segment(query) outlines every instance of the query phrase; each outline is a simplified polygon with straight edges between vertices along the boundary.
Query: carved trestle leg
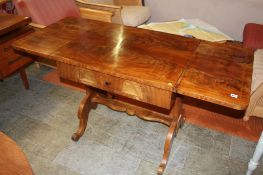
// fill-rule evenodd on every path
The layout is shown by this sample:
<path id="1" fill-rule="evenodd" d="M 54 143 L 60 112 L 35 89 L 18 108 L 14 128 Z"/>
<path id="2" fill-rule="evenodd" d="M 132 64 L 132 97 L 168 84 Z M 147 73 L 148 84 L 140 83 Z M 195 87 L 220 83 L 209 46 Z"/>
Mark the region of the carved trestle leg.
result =
<path id="1" fill-rule="evenodd" d="M 74 141 L 78 141 L 81 136 L 82 136 L 85 131 L 87 124 L 88 120 L 88 116 L 91 109 L 97 107 L 97 103 L 91 102 L 91 98 L 94 96 L 94 92 L 91 89 L 87 88 L 86 90 L 86 94 L 84 98 L 82 100 L 79 106 L 78 113 L 79 124 L 79 128 L 78 128 L 77 132 L 72 135 L 72 140 Z"/>
<path id="2" fill-rule="evenodd" d="M 73 135 L 71 139 L 75 140 L 79 139 L 85 130 L 87 123 L 88 113 L 93 106 L 98 103 L 105 105 L 114 110 L 126 112 L 130 115 L 135 115 L 140 118 L 146 120 L 159 122 L 169 126 L 169 131 L 166 137 L 163 156 L 161 163 L 158 170 L 158 175 L 162 175 L 166 167 L 168 160 L 173 140 L 173 139 L 179 128 L 182 124 L 184 122 L 182 114 L 182 99 L 177 96 L 175 103 L 170 111 L 169 115 L 153 111 L 136 105 L 130 104 L 120 100 L 111 98 L 111 95 L 107 94 L 105 97 L 99 94 L 94 95 L 90 93 L 87 93 L 86 98 L 85 96 L 80 105 L 79 112 L 78 116 L 80 120 L 80 124 L 78 132 Z"/>
<path id="3" fill-rule="evenodd" d="M 168 134 L 167 134 L 164 147 L 164 151 L 162 160 L 158 170 L 158 175 L 162 175 L 166 167 L 168 160 L 174 137 L 177 132 L 183 121 L 182 112 L 182 99 L 178 97 L 177 96 L 176 101 L 169 115 L 172 117 L 172 120 L 170 125 Z"/>

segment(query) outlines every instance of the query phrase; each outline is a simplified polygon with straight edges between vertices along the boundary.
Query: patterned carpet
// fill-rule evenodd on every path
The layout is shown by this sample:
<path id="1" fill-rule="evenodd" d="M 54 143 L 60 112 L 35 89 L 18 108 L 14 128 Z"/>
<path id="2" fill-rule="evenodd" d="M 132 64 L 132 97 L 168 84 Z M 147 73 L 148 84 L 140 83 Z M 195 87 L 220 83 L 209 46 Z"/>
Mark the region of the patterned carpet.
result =
<path id="1" fill-rule="evenodd" d="M 251 117 L 249 121 L 246 122 L 242 120 L 243 111 L 237 111 L 227 108 L 215 105 L 210 103 L 204 102 L 190 98 L 184 97 L 184 109 L 186 120 L 186 122 L 202 127 L 211 129 L 231 135 L 236 136 L 252 141 L 256 141 L 258 140 L 263 129 L 263 119 L 254 117 Z M 43 80 L 59 85 L 70 87 L 78 90 L 83 91 L 83 87 L 78 87 L 72 86 L 67 83 L 60 82 L 57 71 L 51 71 L 43 77 Z"/>

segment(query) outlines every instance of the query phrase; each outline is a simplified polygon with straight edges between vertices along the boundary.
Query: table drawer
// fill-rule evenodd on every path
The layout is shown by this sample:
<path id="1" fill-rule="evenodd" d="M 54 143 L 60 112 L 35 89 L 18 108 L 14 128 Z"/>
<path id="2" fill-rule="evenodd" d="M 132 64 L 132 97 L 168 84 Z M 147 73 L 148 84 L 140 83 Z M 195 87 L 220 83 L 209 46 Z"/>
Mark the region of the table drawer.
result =
<path id="1" fill-rule="evenodd" d="M 65 79 L 70 80 L 77 82 L 79 82 L 79 69 L 78 67 L 69 65 L 64 63 L 58 62 L 56 63 L 59 75 L 61 77 Z"/>
<path id="2" fill-rule="evenodd" d="M 14 54 L 14 51 L 11 45 L 11 41 L 7 41 L 7 42 L 0 44 L 0 59 L 5 59 L 9 56 Z"/>
<path id="3" fill-rule="evenodd" d="M 9 63 L 7 64 L 13 64 L 11 63 L 16 62 L 16 60 L 20 59 L 21 56 L 15 53 L 11 45 L 11 42 L 9 41 L 0 45 L 0 60 L 3 60 L 1 61 L 5 60 L 5 61 Z"/>
<path id="4" fill-rule="evenodd" d="M 165 108 L 170 109 L 171 97 L 172 93 L 168 91 L 157 88 L 150 86 L 145 85 L 132 81 L 105 74 L 102 73 L 81 68 L 80 70 L 79 77 L 80 82 L 101 89 L 114 93 L 122 95 L 133 99 L 154 105 Z"/>
<path id="5" fill-rule="evenodd" d="M 90 70 L 82 68 L 78 68 L 75 66 L 68 65 L 63 63 L 57 63 L 59 73 L 62 78 L 69 79 L 75 81 L 100 89 L 113 93 L 117 94 L 143 102 L 164 108 L 170 109 L 171 103 L 172 92 L 157 88 L 151 86 L 145 85 L 132 81 L 121 78 Z"/>
<path id="6" fill-rule="evenodd" d="M 17 54 L 15 53 L 13 48 L 12 45 L 13 42 L 29 34 L 33 31 L 31 27 L 29 26 L 22 28 L 18 30 L 15 30 L 3 36 L 2 36 L 0 44 L 0 59 L 5 59 L 7 58 L 13 60 L 11 59 L 15 59 L 14 56 L 15 54 L 17 57 Z"/>
<path id="7" fill-rule="evenodd" d="M 9 33 L 3 36 L 0 44 L 0 78 L 2 79 L 7 77 L 14 73 L 20 69 L 28 65 L 32 62 L 33 62 L 31 58 L 25 57 L 20 55 L 16 53 L 12 47 L 12 42 L 16 40 L 22 36 L 19 35 L 25 35 L 25 32 L 31 32 L 27 30 L 23 31 L 22 29 L 17 31 Z"/>

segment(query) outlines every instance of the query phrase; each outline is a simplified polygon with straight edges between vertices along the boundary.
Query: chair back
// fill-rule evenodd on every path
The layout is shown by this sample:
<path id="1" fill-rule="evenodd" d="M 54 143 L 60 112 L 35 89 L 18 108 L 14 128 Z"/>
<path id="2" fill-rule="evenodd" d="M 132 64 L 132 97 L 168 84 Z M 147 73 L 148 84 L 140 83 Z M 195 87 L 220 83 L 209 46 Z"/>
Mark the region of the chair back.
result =
<path id="1" fill-rule="evenodd" d="M 256 50 L 257 49 L 263 49 L 263 24 L 249 23 L 245 25 L 243 32 L 243 43 L 245 47 L 251 48 Z"/>
<path id="2" fill-rule="evenodd" d="M 80 13 L 79 9 L 76 5 L 74 0 L 13 0 L 14 3 L 16 8 L 19 15 L 27 16 L 31 17 L 33 22 L 39 24 L 47 26 L 64 18 L 69 16 L 80 17 Z"/>

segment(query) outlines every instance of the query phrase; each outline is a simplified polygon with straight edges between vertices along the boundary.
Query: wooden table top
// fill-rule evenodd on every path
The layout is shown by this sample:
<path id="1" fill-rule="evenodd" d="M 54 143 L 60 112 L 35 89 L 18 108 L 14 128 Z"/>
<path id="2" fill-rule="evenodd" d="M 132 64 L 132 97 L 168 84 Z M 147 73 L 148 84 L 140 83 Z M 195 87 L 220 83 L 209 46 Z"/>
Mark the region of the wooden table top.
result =
<path id="1" fill-rule="evenodd" d="M 244 48 L 240 45 L 232 43 L 213 43 L 185 37 L 115 24 L 101 22 L 76 18 L 67 18 L 40 31 L 38 31 L 14 43 L 13 45 L 15 49 L 23 52 L 52 59 L 61 62 L 74 65 L 118 77 L 138 82 L 143 84 L 189 96 L 232 108 L 240 110 L 245 110 L 249 102 L 252 71 L 253 55 L 252 51 Z"/>
<path id="2" fill-rule="evenodd" d="M 1 36 L 15 29 L 23 26 L 26 25 L 31 22 L 31 19 L 29 17 L 25 17 L 14 15 L 2 13 L 0 13 L 0 36 Z"/>
<path id="3" fill-rule="evenodd" d="M 0 158 L 0 174 L 7 175 L 33 175 L 33 172 L 31 167 L 26 157 L 20 148 L 14 141 L 4 134 L 5 133 L 0 132 L 0 153 L 1 151 Z"/>

